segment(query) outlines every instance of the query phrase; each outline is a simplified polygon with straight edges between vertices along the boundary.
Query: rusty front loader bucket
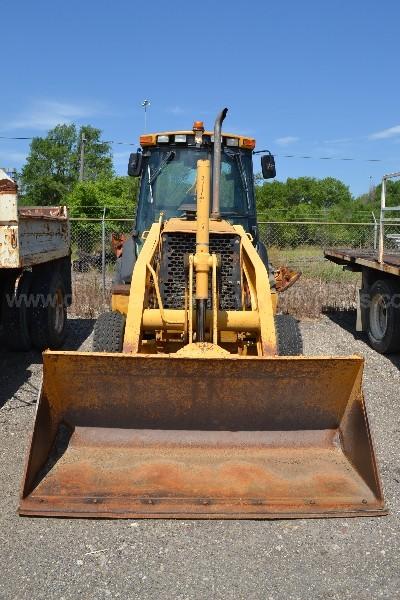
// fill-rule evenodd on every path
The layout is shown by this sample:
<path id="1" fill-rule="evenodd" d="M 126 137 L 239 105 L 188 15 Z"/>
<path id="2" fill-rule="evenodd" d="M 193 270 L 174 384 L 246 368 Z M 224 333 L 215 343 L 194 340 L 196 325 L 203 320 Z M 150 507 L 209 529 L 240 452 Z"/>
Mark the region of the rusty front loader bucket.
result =
<path id="1" fill-rule="evenodd" d="M 383 515 L 385 510 L 361 388 L 363 361 L 360 357 L 195 358 L 56 352 L 45 352 L 44 357 L 44 378 L 26 470 L 19 511 L 23 515 L 86 517 L 232 518 L 278 518 Z"/>

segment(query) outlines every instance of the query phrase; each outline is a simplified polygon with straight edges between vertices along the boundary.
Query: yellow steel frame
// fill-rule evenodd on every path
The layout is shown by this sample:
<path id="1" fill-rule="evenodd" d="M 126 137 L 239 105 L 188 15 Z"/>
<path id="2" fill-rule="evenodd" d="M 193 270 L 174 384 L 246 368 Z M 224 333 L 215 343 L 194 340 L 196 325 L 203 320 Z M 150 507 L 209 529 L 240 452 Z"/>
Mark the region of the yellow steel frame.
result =
<path id="1" fill-rule="evenodd" d="M 193 293 L 194 257 L 190 256 L 189 281 L 189 299 L 187 311 L 163 309 L 158 286 L 157 275 L 151 265 L 160 242 L 161 222 L 152 225 L 134 268 L 129 297 L 119 294 L 112 295 L 112 309 L 127 315 L 123 351 L 129 353 L 138 353 L 140 348 L 141 334 L 144 324 L 148 329 L 161 330 L 184 330 L 185 324 L 188 320 L 189 345 L 193 340 L 193 323 L 195 317 L 192 304 Z M 267 270 L 242 226 L 236 225 L 232 228 L 241 237 L 242 251 L 242 268 L 249 287 L 252 311 L 217 311 L 218 304 L 216 294 L 216 256 L 212 263 L 212 273 L 213 311 L 207 318 L 211 333 L 212 344 L 218 344 L 218 331 L 259 331 L 259 355 L 277 355 L 277 344 L 274 320 L 276 309 L 276 294 L 271 292 Z M 146 308 L 145 302 L 151 275 L 153 279 L 159 306 L 158 310 Z"/>
<path id="2" fill-rule="evenodd" d="M 148 266 L 153 259 L 159 244 L 161 228 L 161 220 L 152 225 L 136 262 L 132 275 L 132 280 L 129 297 L 123 347 L 123 352 L 128 353 L 138 353 L 140 344 L 142 327 L 142 318 L 145 305 L 146 294 L 150 279 L 150 274 L 148 270 Z"/>
<path id="3" fill-rule="evenodd" d="M 112 294 L 111 303 L 111 309 L 112 311 L 116 311 L 121 313 L 127 315 L 128 312 L 129 296 L 114 293 Z"/>
<path id="4" fill-rule="evenodd" d="M 266 268 L 242 226 L 238 225 L 234 225 L 234 229 L 241 238 L 243 267 L 249 285 L 252 301 L 257 306 L 252 306 L 252 310 L 257 310 L 259 314 L 260 326 L 260 335 L 261 355 L 277 355 L 277 344 L 274 319 L 274 306 L 269 281 L 268 273 Z"/>

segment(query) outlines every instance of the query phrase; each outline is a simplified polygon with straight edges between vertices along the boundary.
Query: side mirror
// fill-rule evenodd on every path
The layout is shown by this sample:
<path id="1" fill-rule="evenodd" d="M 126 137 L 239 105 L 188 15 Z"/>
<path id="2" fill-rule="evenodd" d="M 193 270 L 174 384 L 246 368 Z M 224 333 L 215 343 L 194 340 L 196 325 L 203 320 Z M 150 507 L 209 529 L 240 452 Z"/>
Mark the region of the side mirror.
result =
<path id="1" fill-rule="evenodd" d="M 136 177 L 140 176 L 142 168 L 142 154 L 139 150 L 135 153 L 131 153 L 129 158 L 128 167 L 128 175 L 132 177 Z"/>
<path id="2" fill-rule="evenodd" d="M 276 169 L 274 157 L 269 151 L 269 153 L 262 156 L 261 159 L 262 174 L 264 179 L 270 179 L 275 177 L 276 175 Z"/>

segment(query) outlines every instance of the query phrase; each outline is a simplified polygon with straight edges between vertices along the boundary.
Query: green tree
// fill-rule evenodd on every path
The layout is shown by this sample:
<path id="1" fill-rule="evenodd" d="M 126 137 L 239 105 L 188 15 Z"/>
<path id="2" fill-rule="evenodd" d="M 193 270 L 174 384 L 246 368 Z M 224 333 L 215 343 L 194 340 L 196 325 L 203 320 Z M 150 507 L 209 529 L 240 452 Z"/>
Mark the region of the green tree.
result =
<path id="1" fill-rule="evenodd" d="M 386 182 L 386 206 L 400 206 L 400 179 L 392 180 L 394 179 L 388 179 Z M 373 203 L 378 209 L 380 207 L 381 197 L 382 184 L 379 184 L 375 189 L 375 193 Z"/>
<path id="2" fill-rule="evenodd" d="M 78 182 L 70 193 L 66 196 L 65 201 L 72 217 L 87 218 L 101 218 L 105 207 L 107 218 L 133 218 L 135 214 L 136 200 L 138 188 L 138 179 L 126 176 L 118 176 L 110 178 L 102 178 L 97 180 Z"/>
<path id="3" fill-rule="evenodd" d="M 281 246 L 296 246 L 300 244 L 320 244 L 320 227 L 306 221 L 324 220 L 339 221 L 352 221 L 357 210 L 365 210 L 361 203 L 354 200 L 347 186 L 341 181 L 331 177 L 320 179 L 309 177 L 301 177 L 297 178 L 288 178 L 286 182 L 272 181 L 256 186 L 256 194 L 257 208 L 260 218 L 267 221 L 298 221 L 302 223 L 291 226 L 286 223 L 274 225 L 275 243 Z"/>
<path id="4" fill-rule="evenodd" d="M 79 177 L 80 146 L 82 135 L 86 137 L 85 150 L 85 178 L 91 179 L 111 177 L 113 175 L 111 150 L 109 144 L 101 141 L 101 131 L 88 125 L 81 127 L 79 131 L 74 124 L 68 125 L 62 124 L 49 131 L 46 137 L 37 137 L 32 140 L 27 161 L 22 170 L 20 178 L 22 184 L 23 202 L 35 205 L 62 204 L 66 195 L 71 192 Z"/>
<path id="5" fill-rule="evenodd" d="M 80 129 L 78 136 L 77 149 L 77 156 L 80 157 L 82 138 L 83 135 L 85 139 L 84 156 L 84 180 L 95 180 L 99 178 L 107 178 L 112 177 L 113 173 L 112 157 L 110 145 L 108 142 L 101 141 L 101 130 L 88 125 L 84 125 Z M 78 162 L 78 172 L 79 170 L 79 160 Z"/>
<path id="6" fill-rule="evenodd" d="M 97 180 L 78 182 L 65 199 L 71 217 L 76 217 L 82 220 L 73 221 L 74 239 L 79 249 L 86 251 L 92 251 L 101 238 L 101 222 L 97 220 L 83 220 L 89 218 L 94 219 L 101 219 L 105 210 L 105 219 L 117 219 L 113 221 L 107 221 L 107 232 L 108 238 L 114 232 L 121 232 L 128 233 L 133 227 L 133 221 L 118 221 L 118 219 L 133 219 L 135 215 L 136 201 L 138 189 L 138 179 L 129 177 L 115 177 L 111 178 L 103 178 Z"/>
<path id="7" fill-rule="evenodd" d="M 317 211 L 322 211 L 336 207 L 352 207 L 353 198 L 348 187 L 341 181 L 331 177 L 320 179 L 309 177 L 300 177 L 298 178 L 288 178 L 286 182 L 272 181 L 274 182 L 266 182 L 262 185 L 256 186 L 256 191 L 257 207 L 259 212 L 266 213 L 279 210 L 287 212 L 285 217 L 296 216 L 299 212 L 306 216 L 310 216 Z"/>

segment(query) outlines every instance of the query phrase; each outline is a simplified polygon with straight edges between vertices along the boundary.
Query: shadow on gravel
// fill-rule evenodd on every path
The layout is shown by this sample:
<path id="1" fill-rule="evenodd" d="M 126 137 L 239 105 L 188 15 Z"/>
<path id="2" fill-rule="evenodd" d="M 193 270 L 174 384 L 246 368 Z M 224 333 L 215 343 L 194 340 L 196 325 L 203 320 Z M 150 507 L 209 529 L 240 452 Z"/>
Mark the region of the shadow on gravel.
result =
<path id="1" fill-rule="evenodd" d="M 18 394 L 18 392 L 22 386 L 32 387 L 28 396 L 36 400 L 40 384 L 37 383 L 37 377 L 33 378 L 35 384 L 28 382 L 32 376 L 31 365 L 40 365 L 42 361 L 41 353 L 36 351 L 22 352 L 10 352 L 0 347 L 0 408 L 9 400 Z M 89 319 L 69 318 L 67 337 L 62 349 L 65 350 L 78 350 L 90 336 L 93 330 L 95 320 Z M 20 397 L 18 401 L 25 402 Z"/>
<path id="2" fill-rule="evenodd" d="M 63 346 L 62 350 L 79 350 L 90 336 L 93 330 L 95 322 L 95 319 L 76 318 L 68 317 L 68 330 L 67 337 Z M 85 348 L 85 350 L 89 350 L 91 348 Z"/>
<path id="3" fill-rule="evenodd" d="M 360 341 L 370 348 L 368 342 L 366 333 L 356 331 L 356 312 L 355 308 L 350 310 L 331 310 L 324 313 L 330 320 L 350 333 L 354 339 Z M 400 370 L 400 354 L 385 355 L 385 358 L 391 361 L 393 365 Z"/>
<path id="4" fill-rule="evenodd" d="M 35 351 L 27 352 L 8 352 L 4 350 L 0 350 L 0 408 L 9 400 L 17 394 L 19 389 L 24 385 L 31 387 L 29 396 L 36 400 L 38 392 L 37 382 L 29 383 L 32 373 L 29 367 L 34 364 L 42 364 L 41 353 Z M 25 400 L 19 399 L 23 404 Z M 31 404 L 30 400 L 27 404 Z"/>

